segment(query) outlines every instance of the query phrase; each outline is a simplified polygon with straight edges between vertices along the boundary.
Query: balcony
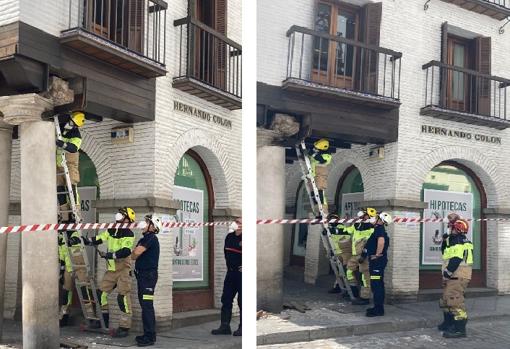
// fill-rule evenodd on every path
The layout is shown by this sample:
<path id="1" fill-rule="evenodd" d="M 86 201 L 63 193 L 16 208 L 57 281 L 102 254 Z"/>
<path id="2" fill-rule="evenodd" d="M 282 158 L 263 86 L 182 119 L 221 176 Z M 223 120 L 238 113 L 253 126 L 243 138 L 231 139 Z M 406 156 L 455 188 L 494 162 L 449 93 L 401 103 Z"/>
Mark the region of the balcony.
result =
<path id="1" fill-rule="evenodd" d="M 449 120 L 501 129 L 510 127 L 507 111 L 508 103 L 507 89 L 510 85 L 509 79 L 483 74 L 476 71 L 445 64 L 437 61 L 432 61 L 422 66 L 426 74 L 425 105 L 421 110 L 421 114 Z"/>
<path id="2" fill-rule="evenodd" d="M 61 32 L 60 43 L 70 47 L 98 60 L 112 64 L 120 68 L 147 78 L 162 76 L 166 74 L 165 63 L 166 37 L 166 16 L 167 2 L 160 0 L 69 0 L 68 29 Z"/>
<path id="3" fill-rule="evenodd" d="M 230 110 L 241 109 L 242 105 L 242 49 L 240 45 L 219 32 L 190 17 L 175 20 L 174 24 L 179 30 L 179 56 L 178 71 L 173 80 L 173 87 L 206 100 Z"/>
<path id="4" fill-rule="evenodd" d="M 363 43 L 293 25 L 286 34 L 289 39 L 286 78 L 281 86 L 285 89 L 295 91 L 311 95 L 331 98 L 351 103 L 361 104 L 375 108 L 391 110 L 399 107 L 401 62 L 402 54 L 382 47 L 368 45 Z"/>
<path id="5" fill-rule="evenodd" d="M 502 20 L 510 16 L 510 0 L 442 0 L 442 1 L 454 4 L 459 6 L 467 10 L 486 15 L 499 20 Z"/>

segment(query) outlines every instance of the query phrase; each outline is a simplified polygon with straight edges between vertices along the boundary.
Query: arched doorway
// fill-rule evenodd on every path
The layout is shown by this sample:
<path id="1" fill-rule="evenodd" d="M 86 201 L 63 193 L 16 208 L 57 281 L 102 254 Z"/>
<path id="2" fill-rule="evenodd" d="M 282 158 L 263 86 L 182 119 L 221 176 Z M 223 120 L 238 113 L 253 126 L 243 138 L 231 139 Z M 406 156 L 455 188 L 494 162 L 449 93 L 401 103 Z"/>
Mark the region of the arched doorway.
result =
<path id="1" fill-rule="evenodd" d="M 360 207 L 360 203 L 364 200 L 364 187 L 362 177 L 360 171 L 354 166 L 350 166 L 345 170 L 338 183 L 335 198 L 335 202 L 338 214 L 342 217 L 346 217 L 350 218 L 355 217 Z"/>
<path id="2" fill-rule="evenodd" d="M 84 152 L 80 150 L 79 155 L 79 163 L 80 181 L 78 187 L 80 198 L 81 208 L 83 221 L 86 223 L 92 223 L 97 222 L 96 210 L 93 208 L 92 201 L 97 200 L 100 195 L 100 190 L 98 177 L 95 165 L 89 156 Z"/>
<path id="3" fill-rule="evenodd" d="M 429 208 L 423 211 L 425 218 L 443 218 L 451 212 L 455 212 L 466 218 L 478 219 L 483 217 L 483 210 L 486 206 L 486 195 L 480 179 L 467 167 L 454 161 L 447 161 L 436 166 L 428 173 L 422 187 L 421 199 L 429 204 Z M 446 232 L 446 223 L 428 223 L 421 225 L 420 244 L 420 276 L 419 281 L 420 289 L 440 288 L 441 282 L 441 256 L 440 247 L 442 234 Z M 473 276 L 469 287 L 486 287 L 485 273 L 486 269 L 486 224 L 478 221 L 471 221 L 470 226 L 471 231 L 468 235 L 474 246 L 474 253 Z"/>
<path id="4" fill-rule="evenodd" d="M 180 229 L 174 241 L 173 280 L 173 312 L 180 312 L 214 308 L 214 277 L 213 273 L 214 267 L 213 227 L 201 227 Z M 188 150 L 180 160 L 174 180 L 174 199 L 181 201 L 181 209 L 178 213 L 178 219 L 186 219 L 186 212 L 191 212 L 188 218 L 192 217 L 193 212 L 200 215 L 200 221 L 207 222 L 212 220 L 212 211 L 214 207 L 214 193 L 211 178 L 204 162 L 198 154 L 192 150 Z"/>

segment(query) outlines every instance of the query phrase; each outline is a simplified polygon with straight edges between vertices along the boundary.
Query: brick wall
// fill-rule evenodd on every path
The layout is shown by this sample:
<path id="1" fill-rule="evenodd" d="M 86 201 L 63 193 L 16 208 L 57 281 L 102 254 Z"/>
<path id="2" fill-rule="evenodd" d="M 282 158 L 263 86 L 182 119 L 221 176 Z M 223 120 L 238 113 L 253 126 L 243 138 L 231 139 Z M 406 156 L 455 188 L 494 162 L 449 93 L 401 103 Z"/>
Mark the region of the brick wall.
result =
<path id="1" fill-rule="evenodd" d="M 167 42 L 166 61 L 168 74 L 157 79 L 156 92 L 156 113 L 154 122 L 134 124 L 134 144 L 111 144 L 110 133 L 112 128 L 124 124 L 107 118 L 101 123 L 88 122 L 82 129 L 83 141 L 82 149 L 88 154 L 96 167 L 100 185 L 101 199 L 123 199 L 144 198 L 153 196 L 171 200 L 175 174 L 180 159 L 189 148 L 197 152 L 205 163 L 212 179 L 215 208 L 241 209 L 241 111 L 230 111 L 199 98 L 172 88 L 172 79 L 178 68 L 179 29 L 173 26 L 173 21 L 186 16 L 187 0 L 169 3 L 167 14 Z M 67 26 L 67 1 L 51 0 L 27 6 L 30 0 L 22 0 L 20 20 L 56 36 Z M 172 292 L 171 243 L 161 234 L 160 276 L 156 293 L 156 315 L 161 321 L 170 319 L 172 312 Z M 222 251 L 226 228 L 216 228 L 214 240 L 215 256 L 214 294 L 215 306 L 219 307 L 225 269 L 225 263 Z M 232 121 L 232 129 L 199 120 L 173 110 L 173 104 L 176 100 Z M 228 4 L 227 32 L 229 37 L 241 43 L 241 0 L 230 0 Z M 15 203 L 20 201 L 19 164 L 19 146 L 17 141 L 13 143 L 11 199 Z M 15 248 L 20 244 L 15 238 L 9 239 L 9 266 L 15 269 L 18 256 Z M 14 293 L 17 283 L 17 275 L 9 272 L 7 300 L 8 304 L 14 304 Z M 140 319 L 136 296 L 136 282 L 133 281 L 133 302 L 135 319 Z M 117 309 L 116 293 L 109 298 L 113 309 Z M 111 221 L 111 214 L 100 215 L 100 221 Z M 118 318 L 118 309 L 111 315 L 114 326 Z M 99 262 L 98 277 L 102 276 L 103 268 Z M 137 212 L 138 217 L 143 217 L 144 212 Z"/>
<path id="2" fill-rule="evenodd" d="M 385 145 L 385 157 L 381 160 L 372 160 L 367 157 L 370 146 L 354 146 L 349 150 L 340 150 L 334 156 L 328 183 L 328 201 L 333 202 L 339 180 L 347 167 L 354 165 L 360 170 L 365 188 L 365 200 L 396 198 L 400 199 L 419 200 L 423 182 L 427 174 L 433 167 L 446 160 L 454 160 L 470 168 L 481 180 L 487 195 L 488 207 L 508 207 L 510 188 L 505 180 L 510 174 L 510 167 L 507 160 L 510 153 L 510 131 L 449 121 L 420 115 L 420 108 L 424 106 L 425 90 L 425 73 L 422 69 L 422 65 L 432 60 L 440 60 L 441 24 L 446 21 L 450 24 L 492 39 L 492 75 L 510 78 L 510 68 L 507 63 L 510 48 L 509 31 L 501 36 L 497 30 L 504 23 L 441 1 L 430 2 L 428 11 L 423 10 L 423 2 L 399 0 L 383 0 L 383 10 L 380 45 L 403 53 L 400 93 L 401 99 L 398 142 Z M 292 24 L 313 28 L 314 2 L 309 0 L 274 2 L 267 0 L 259 0 L 258 53 L 257 81 L 279 86 L 285 78 L 287 59 L 288 41 L 285 34 Z M 419 259 L 419 228 L 411 225 L 399 225 L 389 230 L 394 239 L 388 270 L 388 287 L 396 294 L 405 295 L 418 289 L 417 271 Z M 508 262 L 500 246 L 506 246 L 510 241 L 506 226 L 501 224 L 488 224 L 488 242 L 489 256 L 487 272 L 488 286 L 497 287 L 500 292 L 509 292 L 510 282 L 503 274 L 503 263 Z M 502 144 L 498 145 L 421 133 L 422 124 L 501 137 Z M 297 187 L 301 179 L 298 165 L 287 165 L 287 187 L 286 198 L 287 206 L 294 207 Z M 412 210 L 398 213 L 412 216 L 418 214 Z M 415 256 L 413 260 L 409 261 L 409 255 Z M 406 277 L 411 273 L 414 277 Z"/>

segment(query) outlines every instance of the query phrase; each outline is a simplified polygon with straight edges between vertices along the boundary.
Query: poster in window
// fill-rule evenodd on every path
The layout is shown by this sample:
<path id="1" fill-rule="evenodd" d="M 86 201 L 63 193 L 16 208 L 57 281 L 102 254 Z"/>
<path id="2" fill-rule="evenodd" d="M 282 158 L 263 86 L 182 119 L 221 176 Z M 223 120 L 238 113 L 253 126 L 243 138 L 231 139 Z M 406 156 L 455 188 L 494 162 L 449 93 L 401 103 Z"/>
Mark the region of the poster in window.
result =
<path id="1" fill-rule="evenodd" d="M 354 193 L 348 193 L 342 194 L 342 197 L 340 215 L 341 218 L 347 217 L 348 218 L 357 218 L 357 213 L 361 208 L 361 204 L 364 199 L 364 192 L 358 192 Z"/>
<path id="2" fill-rule="evenodd" d="M 449 213 L 458 213 L 462 218 L 469 219 L 473 218 L 473 197 L 472 193 L 454 192 L 428 189 L 424 189 L 424 202 L 428 203 L 428 209 L 424 209 L 424 218 L 443 218 L 447 217 Z M 427 223 L 423 224 L 422 235 L 422 265 L 442 265 L 441 247 L 442 239 L 443 234 L 448 233 L 447 223 Z M 472 224 L 469 225 L 468 239 L 472 241 Z"/>
<path id="3" fill-rule="evenodd" d="M 204 281 L 203 264 L 204 255 L 203 236 L 203 226 L 198 227 L 190 227 L 174 228 L 170 229 L 172 236 L 173 260 L 173 281 Z M 175 216 L 170 219 L 187 223 L 203 223 L 204 211 L 204 194 L 202 190 L 193 189 L 179 186 L 174 186 L 173 198 L 179 201 L 180 207 Z M 164 217 L 167 220 L 171 217 Z"/>

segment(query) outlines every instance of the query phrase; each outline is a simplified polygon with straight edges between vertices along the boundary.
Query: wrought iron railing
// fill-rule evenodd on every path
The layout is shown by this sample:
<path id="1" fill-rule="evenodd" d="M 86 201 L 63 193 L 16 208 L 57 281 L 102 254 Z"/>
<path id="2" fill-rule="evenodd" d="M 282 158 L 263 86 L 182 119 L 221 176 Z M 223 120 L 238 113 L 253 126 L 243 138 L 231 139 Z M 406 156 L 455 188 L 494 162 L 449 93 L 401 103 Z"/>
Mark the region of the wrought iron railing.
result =
<path id="1" fill-rule="evenodd" d="M 288 38 L 287 79 L 294 79 L 360 93 L 389 98 L 395 100 L 400 98 L 401 53 L 377 46 L 368 45 L 364 43 L 297 26 L 292 26 L 287 33 Z"/>
<path id="2" fill-rule="evenodd" d="M 446 64 L 436 61 L 432 61 L 422 66 L 426 73 L 425 104 L 426 107 L 433 107 L 465 113 L 493 117 L 507 120 L 508 92 L 507 90 L 510 85 L 510 80 L 503 78 L 480 73 L 476 71 Z"/>
<path id="3" fill-rule="evenodd" d="M 227 37 L 221 33 L 190 17 L 186 17 L 175 21 L 174 25 L 179 28 L 179 57 L 178 70 L 174 79 L 187 78 L 192 78 L 239 98 L 242 98 L 242 46 Z"/>
<path id="4" fill-rule="evenodd" d="M 69 29 L 64 31 L 63 34 L 79 29 L 104 40 L 113 45 L 126 49 L 135 54 L 143 56 L 161 64 L 165 64 L 166 36 L 166 16 L 167 2 L 160 0 L 69 0 Z"/>
<path id="5" fill-rule="evenodd" d="M 507 7 L 508 8 L 507 4 L 507 0 L 483 0 L 483 1 L 493 4 L 503 7 Z"/>

